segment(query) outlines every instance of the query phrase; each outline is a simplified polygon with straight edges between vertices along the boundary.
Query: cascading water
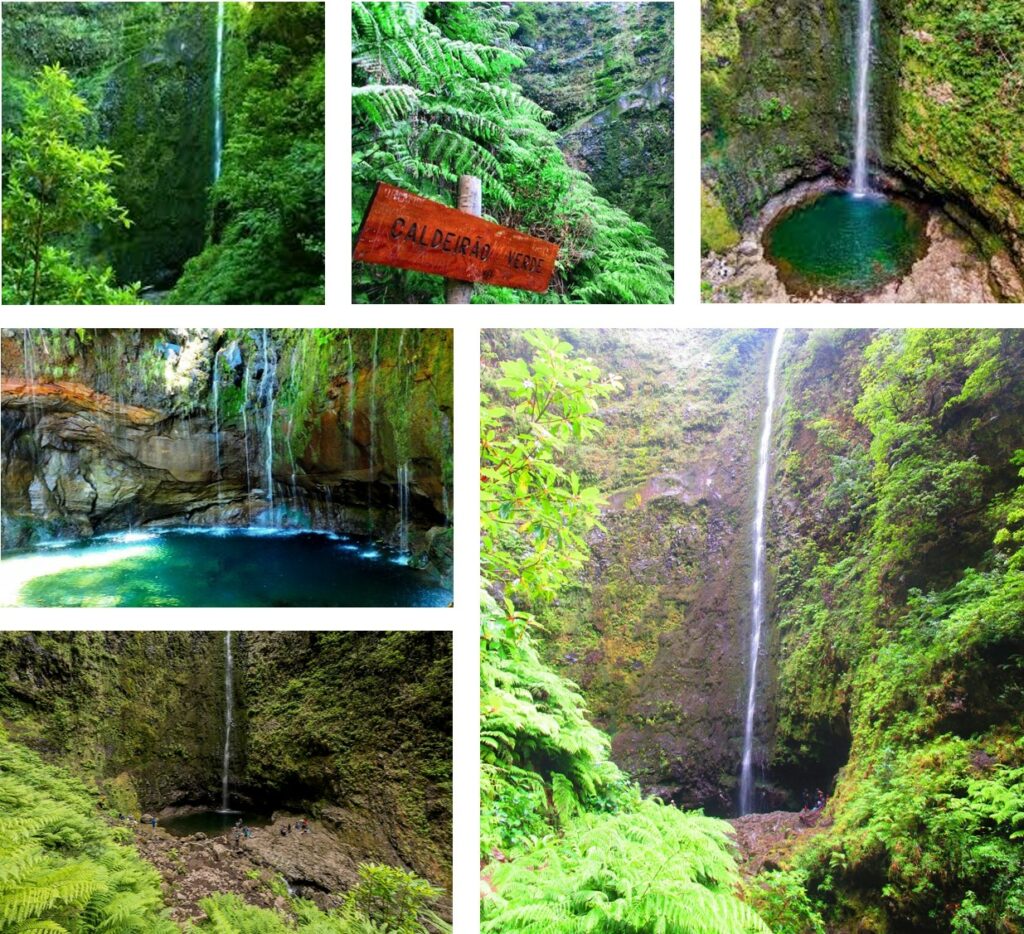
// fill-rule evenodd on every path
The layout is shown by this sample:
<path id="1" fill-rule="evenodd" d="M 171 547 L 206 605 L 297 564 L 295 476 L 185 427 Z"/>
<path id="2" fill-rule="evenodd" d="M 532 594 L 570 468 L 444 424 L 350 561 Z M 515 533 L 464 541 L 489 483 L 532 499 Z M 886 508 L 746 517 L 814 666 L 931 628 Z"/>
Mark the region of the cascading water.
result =
<path id="1" fill-rule="evenodd" d="M 870 189 L 867 167 L 867 143 L 869 116 L 869 76 L 871 53 L 872 0 L 858 0 L 858 25 L 857 48 L 855 147 L 854 158 L 853 187 L 855 196 L 864 196 Z"/>
<path id="2" fill-rule="evenodd" d="M 273 422 L 275 398 L 273 388 L 273 372 L 270 361 L 267 329 L 265 327 L 262 331 L 263 363 L 262 390 L 264 394 L 266 410 L 265 438 L 266 495 L 271 507 L 273 506 L 274 492 L 273 469 Z"/>
<path id="3" fill-rule="evenodd" d="M 218 363 L 221 351 L 217 351 L 214 356 L 212 366 L 213 371 L 212 380 L 212 398 L 214 413 L 214 431 L 216 466 L 216 476 L 218 483 L 218 501 L 220 497 L 220 482 L 222 475 L 220 440 L 219 411 L 219 367 Z"/>
<path id="4" fill-rule="evenodd" d="M 372 491 L 374 478 L 375 460 L 376 410 L 376 397 L 378 342 L 378 329 L 374 328 L 374 332 L 372 350 L 370 400 L 369 411 L 369 478 L 367 488 L 367 505 L 368 526 L 371 532 L 373 528 L 372 507 Z"/>
<path id="5" fill-rule="evenodd" d="M 222 811 L 229 811 L 229 780 L 231 741 L 234 717 L 233 662 L 231 631 L 225 633 L 225 704 L 224 741 L 222 767 L 222 796 L 221 807 Z"/>
<path id="6" fill-rule="evenodd" d="M 217 7 L 216 57 L 213 88 L 214 104 L 214 145 L 213 168 L 214 183 L 218 180 L 221 172 L 221 157 L 223 132 L 222 121 L 221 95 L 224 22 L 224 1 L 220 0 Z"/>
<path id="7" fill-rule="evenodd" d="M 408 554 L 409 550 L 409 485 L 410 471 L 408 461 L 399 466 L 398 471 L 400 517 L 400 550 L 402 554 Z"/>
<path id="8" fill-rule="evenodd" d="M 348 335 L 347 341 L 348 353 L 348 362 L 347 377 L 349 390 L 348 401 L 348 421 L 350 438 L 354 438 L 355 430 L 356 392 L 355 370 L 354 359 L 354 350 L 351 335 Z"/>
<path id="9" fill-rule="evenodd" d="M 249 441 L 248 422 L 247 411 L 249 403 L 250 379 L 250 373 L 248 361 L 246 360 L 243 381 L 243 393 L 241 405 L 241 411 L 243 423 L 243 431 L 245 455 L 247 506 L 249 505 L 251 496 Z"/>
<path id="10" fill-rule="evenodd" d="M 765 608 L 764 587 L 765 545 L 764 524 L 769 473 L 772 422 L 776 391 L 776 372 L 784 331 L 780 328 L 775 333 L 767 375 L 765 412 L 758 457 L 757 490 L 753 529 L 754 564 L 752 578 L 751 628 L 748 683 L 742 764 L 741 768 L 739 808 L 741 815 L 749 813 L 753 807 L 753 747 L 756 704 L 757 670 Z"/>

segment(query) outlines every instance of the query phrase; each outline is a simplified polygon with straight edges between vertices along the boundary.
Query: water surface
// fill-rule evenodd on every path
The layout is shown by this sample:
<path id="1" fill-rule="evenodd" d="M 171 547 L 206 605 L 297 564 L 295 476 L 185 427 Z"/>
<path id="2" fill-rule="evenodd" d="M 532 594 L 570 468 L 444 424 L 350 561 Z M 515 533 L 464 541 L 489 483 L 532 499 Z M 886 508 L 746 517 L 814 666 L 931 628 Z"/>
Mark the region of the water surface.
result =
<path id="1" fill-rule="evenodd" d="M 926 247 L 923 218 L 919 210 L 908 202 L 874 194 L 859 196 L 843 191 L 829 191 L 785 212 L 769 227 L 764 236 L 765 254 L 777 267 L 782 280 L 791 294 L 806 295 L 820 289 L 837 298 L 854 299 L 906 274 Z"/>
<path id="2" fill-rule="evenodd" d="M 267 827 L 273 822 L 269 816 L 245 812 L 230 811 L 204 810 L 163 819 L 158 819 L 158 825 L 174 836 L 187 836 L 200 832 L 204 833 L 209 837 L 220 836 L 228 833 L 238 820 L 242 820 L 243 825 L 249 827 Z"/>
<path id="3" fill-rule="evenodd" d="M 447 606 L 452 593 L 439 585 L 433 573 L 409 566 L 407 559 L 364 538 L 313 532 L 297 532 L 269 529 L 177 529 L 103 536 L 81 541 L 55 543 L 27 552 L 4 552 L 0 567 L 0 605 L 41 606 L 209 606 L 214 607 Z"/>

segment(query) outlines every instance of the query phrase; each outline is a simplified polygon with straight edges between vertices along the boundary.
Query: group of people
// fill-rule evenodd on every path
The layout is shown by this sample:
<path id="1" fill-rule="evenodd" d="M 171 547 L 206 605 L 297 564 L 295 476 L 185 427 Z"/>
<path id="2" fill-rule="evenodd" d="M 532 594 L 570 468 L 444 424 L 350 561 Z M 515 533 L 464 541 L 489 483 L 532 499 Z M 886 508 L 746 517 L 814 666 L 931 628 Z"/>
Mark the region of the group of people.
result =
<path id="1" fill-rule="evenodd" d="M 148 825 L 155 829 L 157 827 L 158 821 L 156 817 L 145 815 L 140 821 L 131 816 L 119 812 L 117 816 L 118 821 L 131 825 L 144 824 Z"/>
<path id="2" fill-rule="evenodd" d="M 232 836 L 233 843 L 237 847 L 240 843 L 242 839 L 249 839 L 253 837 L 254 833 L 253 829 L 243 823 L 240 817 L 233 827 Z"/>
<path id="3" fill-rule="evenodd" d="M 804 789 L 802 797 L 803 799 L 803 810 L 811 812 L 819 812 L 823 810 L 827 801 L 826 796 L 819 787 L 812 798 L 808 790 Z"/>
<path id="4" fill-rule="evenodd" d="M 302 818 L 294 823 L 294 832 L 305 834 L 309 834 L 309 823 L 307 819 Z M 293 825 L 289 823 L 281 826 L 279 834 L 283 837 L 290 835 L 293 830 Z"/>

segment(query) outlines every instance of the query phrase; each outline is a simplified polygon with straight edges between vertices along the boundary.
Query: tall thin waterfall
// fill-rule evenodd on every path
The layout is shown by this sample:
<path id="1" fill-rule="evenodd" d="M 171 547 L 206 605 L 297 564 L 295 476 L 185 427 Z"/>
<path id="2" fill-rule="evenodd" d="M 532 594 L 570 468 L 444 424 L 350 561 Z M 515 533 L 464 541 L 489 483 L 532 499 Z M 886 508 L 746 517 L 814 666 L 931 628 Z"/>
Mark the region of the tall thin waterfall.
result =
<path id="1" fill-rule="evenodd" d="M 751 630 L 747 700 L 739 804 L 740 814 L 748 814 L 753 808 L 753 748 L 756 705 L 757 669 L 765 611 L 764 583 L 765 545 L 764 524 L 769 473 L 771 429 L 776 392 L 776 372 L 784 331 L 780 328 L 776 332 L 773 342 L 767 378 L 765 412 L 759 451 L 757 481 L 757 492 L 753 530 L 754 564 L 752 578 Z"/>
<path id="2" fill-rule="evenodd" d="M 220 480 L 221 474 L 221 461 L 219 427 L 219 370 L 218 361 L 221 351 L 217 351 L 214 356 L 212 366 L 213 371 L 212 380 L 212 397 L 214 413 L 214 433 L 217 473 L 217 479 Z"/>
<path id="3" fill-rule="evenodd" d="M 857 72 L 856 77 L 856 111 L 853 186 L 855 195 L 865 195 L 870 189 L 867 167 L 867 143 L 869 116 L 869 77 L 871 53 L 872 0 L 858 0 Z"/>
<path id="4" fill-rule="evenodd" d="M 215 66 L 213 91 L 214 99 L 214 181 L 218 181 L 221 170 L 221 158 L 223 134 L 221 99 L 224 22 L 224 0 L 219 0 L 217 8 L 216 61 Z"/>
<path id="5" fill-rule="evenodd" d="M 265 449 L 266 493 L 268 501 L 273 507 L 274 491 L 273 468 L 273 423 L 275 398 L 273 385 L 274 375 L 270 360 L 267 328 L 263 328 L 262 333 L 262 340 L 264 361 L 261 391 L 265 393 L 266 414 L 265 433 Z"/>
<path id="6" fill-rule="evenodd" d="M 369 405 L 369 469 L 367 489 L 367 507 L 368 527 L 372 531 L 373 527 L 372 504 L 372 496 L 375 466 L 376 402 L 378 341 L 379 329 L 375 328 L 373 338 L 371 366 L 370 396 Z"/>
<path id="7" fill-rule="evenodd" d="M 224 738 L 222 769 L 222 799 L 221 806 L 223 811 L 229 811 L 229 779 L 231 740 L 234 718 L 233 660 L 232 647 L 232 636 L 229 630 L 225 635 L 225 705 Z"/>
<path id="8" fill-rule="evenodd" d="M 247 410 L 249 403 L 250 379 L 250 372 L 248 359 L 246 359 L 243 382 L 243 391 L 241 407 L 241 411 L 243 422 L 243 432 L 245 452 L 247 505 L 247 509 L 252 510 L 250 501 L 251 493 L 249 438 Z"/>
<path id="9" fill-rule="evenodd" d="M 408 554 L 409 550 L 409 496 L 410 472 L 409 463 L 405 462 L 398 467 L 398 475 L 400 518 L 399 534 L 400 538 L 400 550 L 402 554 Z"/>

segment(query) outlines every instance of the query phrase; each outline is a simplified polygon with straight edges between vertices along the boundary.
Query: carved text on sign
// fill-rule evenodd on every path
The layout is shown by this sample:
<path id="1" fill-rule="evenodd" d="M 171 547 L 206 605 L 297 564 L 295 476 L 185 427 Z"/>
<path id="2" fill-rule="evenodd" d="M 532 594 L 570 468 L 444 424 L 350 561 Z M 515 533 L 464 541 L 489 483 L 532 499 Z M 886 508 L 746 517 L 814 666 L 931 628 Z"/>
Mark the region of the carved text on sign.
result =
<path id="1" fill-rule="evenodd" d="M 542 292 L 548 289 L 559 245 L 484 220 L 384 183 L 379 183 L 361 226 L 353 256 L 357 260 L 415 270 L 470 282 L 478 282 Z"/>

